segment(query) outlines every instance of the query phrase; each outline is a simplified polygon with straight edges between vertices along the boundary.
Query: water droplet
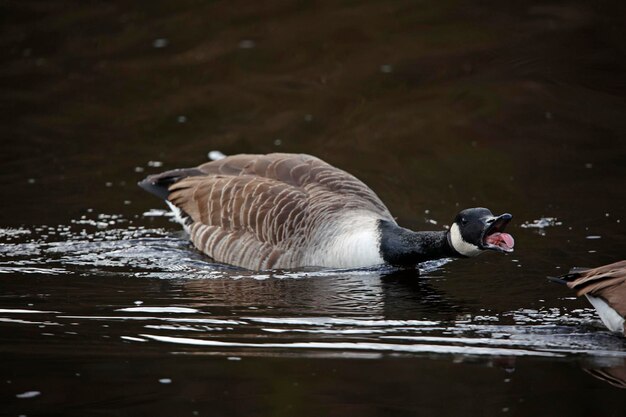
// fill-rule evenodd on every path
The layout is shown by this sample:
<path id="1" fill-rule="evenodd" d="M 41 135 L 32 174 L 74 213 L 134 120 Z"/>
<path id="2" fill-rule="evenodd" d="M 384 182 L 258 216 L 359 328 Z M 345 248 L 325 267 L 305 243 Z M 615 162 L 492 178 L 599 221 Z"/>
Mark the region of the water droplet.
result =
<path id="1" fill-rule="evenodd" d="M 172 383 L 172 379 L 168 378 L 163 378 L 159 379 L 159 381 L 161 384 L 168 384 Z"/>
<path id="2" fill-rule="evenodd" d="M 585 168 L 589 169 L 593 168 L 593 164 L 591 163 L 585 163 Z"/>
<path id="3" fill-rule="evenodd" d="M 29 391 L 19 394 L 16 395 L 17 398 L 24 399 L 33 398 L 38 396 L 42 394 L 41 393 L 40 391 Z"/>
<path id="4" fill-rule="evenodd" d="M 177 122 L 182 124 L 187 122 L 187 117 L 183 115 L 181 115 L 177 117 Z"/>
<path id="5" fill-rule="evenodd" d="M 390 73 L 394 70 L 393 69 L 392 65 L 388 64 L 385 64 L 380 66 L 380 72 L 385 73 Z"/>
<path id="6" fill-rule="evenodd" d="M 208 158 L 214 161 L 222 159 L 226 157 L 226 155 L 221 152 L 217 150 L 213 150 L 208 153 Z"/>
<path id="7" fill-rule="evenodd" d="M 275 139 L 274 141 L 274 145 L 276 146 L 280 146 L 282 144 L 282 140 L 280 139 Z"/>
<path id="8" fill-rule="evenodd" d="M 169 45 L 169 40 L 165 38 L 158 38 L 153 41 L 153 47 L 156 48 L 163 48 Z"/>
<path id="9" fill-rule="evenodd" d="M 252 40 L 241 40 L 239 43 L 239 48 L 244 49 L 251 49 L 255 47 L 256 45 L 256 43 Z"/>

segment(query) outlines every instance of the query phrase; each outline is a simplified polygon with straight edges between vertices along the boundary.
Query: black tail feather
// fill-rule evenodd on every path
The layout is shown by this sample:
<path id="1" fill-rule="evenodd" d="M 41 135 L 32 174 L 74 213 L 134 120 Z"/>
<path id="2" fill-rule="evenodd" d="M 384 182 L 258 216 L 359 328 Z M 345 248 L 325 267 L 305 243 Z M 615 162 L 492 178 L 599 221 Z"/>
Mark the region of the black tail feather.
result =
<path id="1" fill-rule="evenodd" d="M 547 279 L 552 282 L 560 283 L 561 284 L 565 284 L 581 277 L 581 275 L 589 270 L 589 268 L 579 267 L 575 267 L 570 269 L 568 273 L 558 277 L 554 277 L 548 276 Z"/>
<path id="2" fill-rule="evenodd" d="M 547 278 L 549 281 L 557 283 L 566 285 L 567 283 L 567 281 L 561 277 L 554 277 L 548 276 Z"/>
<path id="3" fill-rule="evenodd" d="M 164 200 L 167 200 L 169 195 L 169 187 L 173 184 L 181 180 L 181 179 L 193 176 L 200 176 L 205 175 L 203 172 L 196 168 L 189 168 L 185 169 L 177 169 L 160 173 L 162 174 L 151 175 L 138 183 L 140 187 L 149 192 Z"/>

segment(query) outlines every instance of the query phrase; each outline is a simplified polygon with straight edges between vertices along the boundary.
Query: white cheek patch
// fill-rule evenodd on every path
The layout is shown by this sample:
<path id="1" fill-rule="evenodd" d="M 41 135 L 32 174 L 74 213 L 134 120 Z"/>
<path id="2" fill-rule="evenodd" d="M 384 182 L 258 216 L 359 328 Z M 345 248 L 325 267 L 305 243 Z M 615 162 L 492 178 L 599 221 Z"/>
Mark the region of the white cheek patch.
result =
<path id="1" fill-rule="evenodd" d="M 450 240 L 453 247 L 457 252 L 464 256 L 473 257 L 478 255 L 483 252 L 479 247 L 475 245 L 464 240 L 461 234 L 460 229 L 457 223 L 453 223 L 450 229 Z"/>

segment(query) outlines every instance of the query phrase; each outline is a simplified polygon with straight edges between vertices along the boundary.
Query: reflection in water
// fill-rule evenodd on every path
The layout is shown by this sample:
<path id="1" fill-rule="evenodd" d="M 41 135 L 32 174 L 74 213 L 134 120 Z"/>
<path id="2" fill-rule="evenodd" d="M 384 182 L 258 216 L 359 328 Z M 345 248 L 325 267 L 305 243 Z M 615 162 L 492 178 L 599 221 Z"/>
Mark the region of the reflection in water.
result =
<path id="1" fill-rule="evenodd" d="M 596 378 L 618 388 L 626 389 L 626 366 L 622 365 L 623 366 L 617 366 L 597 368 L 584 368 L 585 371 Z"/>
<path id="2" fill-rule="evenodd" d="M 397 318 L 413 317 L 417 314 L 427 314 L 440 320 L 453 320 L 463 309 L 463 301 L 449 296 L 437 288 L 434 284 L 437 279 L 437 268 L 444 265 L 450 260 L 443 260 L 437 265 L 431 262 L 429 270 L 395 270 L 382 274 L 380 279 L 382 288 L 382 294 L 384 301 L 384 313 L 386 317 Z"/>

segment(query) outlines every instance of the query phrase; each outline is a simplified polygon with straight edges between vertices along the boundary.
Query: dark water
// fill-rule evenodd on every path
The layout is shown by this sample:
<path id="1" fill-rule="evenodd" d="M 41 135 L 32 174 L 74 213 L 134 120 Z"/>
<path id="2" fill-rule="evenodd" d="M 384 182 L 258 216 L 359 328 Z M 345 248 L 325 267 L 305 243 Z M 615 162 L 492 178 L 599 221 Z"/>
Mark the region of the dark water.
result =
<path id="1" fill-rule="evenodd" d="M 594 266 L 625 258 L 626 90 L 625 6 L 620 2 L 424 2 L 420 1 L 266 2 L 3 2 L 0 6 L 0 119 L 2 128 L 0 160 L 0 280 L 0 415 L 331 416 L 472 415 L 623 416 L 626 393 L 592 374 L 626 372 L 626 341 L 604 329 L 589 304 L 544 278 L 575 266 Z M 358 176 L 377 192 L 402 225 L 416 229 L 442 229 L 460 208 L 479 206 L 514 213 L 515 254 L 422 264 L 422 275 L 394 269 L 250 272 L 215 264 L 192 249 L 159 202 L 134 185 L 147 174 L 202 163 L 215 148 L 227 154 L 276 151 L 312 153 Z"/>

